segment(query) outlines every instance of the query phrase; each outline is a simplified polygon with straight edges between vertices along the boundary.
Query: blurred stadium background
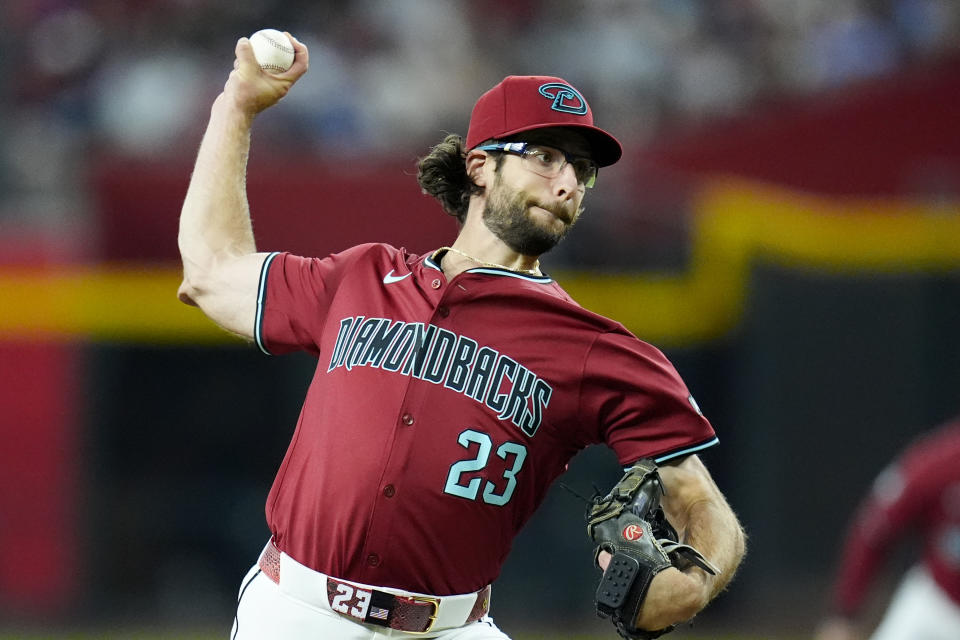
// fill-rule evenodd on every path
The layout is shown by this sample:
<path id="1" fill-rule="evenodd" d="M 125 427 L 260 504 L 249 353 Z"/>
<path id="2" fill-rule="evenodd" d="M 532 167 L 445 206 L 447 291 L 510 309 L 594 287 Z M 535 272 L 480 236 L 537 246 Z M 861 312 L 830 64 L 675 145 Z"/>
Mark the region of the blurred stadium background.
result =
<path id="1" fill-rule="evenodd" d="M 248 183 L 260 248 L 322 255 L 359 241 L 387 241 L 423 253 L 452 239 L 456 227 L 415 186 L 414 160 L 449 131 L 463 133 L 475 97 L 508 73 L 561 75 L 586 93 L 601 125 L 617 134 L 627 149 L 625 160 L 602 174 L 578 229 L 543 264 L 583 305 L 616 318 L 669 353 L 718 431 L 722 445 L 703 456 L 751 534 L 751 551 L 733 588 L 678 637 L 804 638 L 824 611 L 841 534 L 851 509 L 874 475 L 906 441 L 960 410 L 960 6 L 952 0 L 379 0 L 229 2 L 225 0 L 6 0 L 0 9 L 0 627 L 11 637 L 200 637 L 227 637 L 236 587 L 267 537 L 262 504 L 290 434 L 313 364 L 308 357 L 267 358 L 212 328 L 196 311 L 177 304 L 176 221 L 209 104 L 230 70 L 235 39 L 267 26 L 290 30 L 311 47 L 311 72 L 256 128 Z M 578 499 L 557 488 L 522 535 L 494 592 L 494 617 L 518 637 L 614 636 L 591 610 L 595 579 Z M 586 495 L 619 477 L 611 455 L 593 448 L 576 457 L 564 482 Z M 910 555 L 907 548 L 891 561 L 891 575 Z M 886 583 L 870 605 L 882 607 Z"/>

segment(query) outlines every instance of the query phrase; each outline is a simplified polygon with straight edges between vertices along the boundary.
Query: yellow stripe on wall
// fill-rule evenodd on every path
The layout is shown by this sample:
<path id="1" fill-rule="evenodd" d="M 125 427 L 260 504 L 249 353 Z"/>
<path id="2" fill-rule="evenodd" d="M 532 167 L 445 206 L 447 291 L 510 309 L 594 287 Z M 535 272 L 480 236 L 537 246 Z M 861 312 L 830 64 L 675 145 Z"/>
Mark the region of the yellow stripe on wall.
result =
<path id="1" fill-rule="evenodd" d="M 107 341 L 158 343 L 213 343 L 240 340 L 215 326 L 197 309 L 180 303 L 176 296 L 181 276 L 180 268 L 83 266 L 78 268 L 38 271 L 12 270 L 0 271 L 0 299 L 5 300 L 0 315 L 0 339 L 89 339 Z"/>
<path id="2" fill-rule="evenodd" d="M 950 269 L 960 265 L 960 206 L 938 206 L 887 200 L 842 199 L 821 197 L 743 183 L 717 183 L 704 190 L 699 208 L 705 215 L 699 230 L 708 232 L 699 242 L 700 247 L 719 243 L 724 235 L 744 253 L 756 252 L 773 261 L 836 271 L 879 271 L 890 272 L 915 269 Z"/>
<path id="3" fill-rule="evenodd" d="M 746 182 L 716 181 L 705 185 L 697 200 L 690 264 L 683 274 L 642 273 L 623 275 L 575 272 L 557 273 L 557 279 L 582 306 L 618 320 L 644 339 L 665 347 L 714 340 L 736 326 L 743 308 L 751 261 L 758 259 L 787 266 L 843 273 L 953 270 L 960 268 L 960 208 L 876 200 L 825 198 Z M 128 266 L 87 266 L 53 271 L 0 271 L 0 339 L 79 339 L 151 343 L 239 343 L 239 339 L 217 328 L 197 309 L 181 304 L 175 297 L 180 278 L 179 268 Z"/>
<path id="4" fill-rule="evenodd" d="M 791 267 L 838 273 L 893 273 L 907 271 L 946 271 L 960 269 L 960 206 L 947 207 L 880 200 L 826 198 L 742 181 L 715 181 L 706 185 L 697 198 L 690 265 L 681 277 L 652 274 L 614 275 L 572 273 L 556 275 L 567 291 L 585 307 L 603 315 L 617 319 L 641 337 L 659 345 L 674 346 L 715 339 L 737 326 L 743 309 L 751 261 L 759 260 Z"/>

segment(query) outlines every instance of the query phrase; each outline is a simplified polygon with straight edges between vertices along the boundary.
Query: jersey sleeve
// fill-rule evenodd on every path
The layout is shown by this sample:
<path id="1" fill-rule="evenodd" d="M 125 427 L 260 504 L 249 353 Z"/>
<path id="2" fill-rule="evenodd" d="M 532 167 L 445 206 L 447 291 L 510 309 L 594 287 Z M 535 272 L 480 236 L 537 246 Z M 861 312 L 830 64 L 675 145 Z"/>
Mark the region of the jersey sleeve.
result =
<path id="1" fill-rule="evenodd" d="M 580 407 L 582 420 L 595 424 L 599 439 L 612 448 L 621 464 L 628 465 L 643 457 L 651 457 L 658 463 L 702 450 L 717 443 L 716 435 L 710 423 L 703 415 L 679 374 L 663 353 L 625 331 L 600 334 L 586 359 Z"/>
<path id="2" fill-rule="evenodd" d="M 357 259 L 361 248 L 357 247 L 322 259 L 301 257 L 286 253 L 273 253 L 267 257 L 261 271 L 254 334 L 255 342 L 264 353 L 271 355 L 303 350 L 316 354 L 320 352 L 319 341 L 330 305 L 346 272 Z"/>

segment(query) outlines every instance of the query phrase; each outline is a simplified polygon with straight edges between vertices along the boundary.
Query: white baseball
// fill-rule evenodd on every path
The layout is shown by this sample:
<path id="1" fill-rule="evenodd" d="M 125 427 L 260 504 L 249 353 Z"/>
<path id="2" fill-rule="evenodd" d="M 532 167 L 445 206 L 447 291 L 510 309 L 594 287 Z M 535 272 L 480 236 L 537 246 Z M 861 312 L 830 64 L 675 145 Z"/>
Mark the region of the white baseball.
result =
<path id="1" fill-rule="evenodd" d="M 263 29 L 254 33 L 249 39 L 256 59 L 262 69 L 271 73 L 282 73 L 288 70 L 293 63 L 295 53 L 292 43 L 286 34 L 275 29 Z"/>

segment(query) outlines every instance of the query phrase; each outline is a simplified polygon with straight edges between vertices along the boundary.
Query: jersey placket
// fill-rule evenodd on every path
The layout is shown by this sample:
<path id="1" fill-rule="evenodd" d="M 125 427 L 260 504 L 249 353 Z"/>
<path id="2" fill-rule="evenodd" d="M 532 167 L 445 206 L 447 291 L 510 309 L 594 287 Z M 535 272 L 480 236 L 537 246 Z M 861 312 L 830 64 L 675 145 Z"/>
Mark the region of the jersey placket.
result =
<path id="1" fill-rule="evenodd" d="M 427 366 L 425 361 L 419 375 L 407 376 L 406 386 L 393 426 L 392 445 L 381 476 L 363 551 L 365 565 L 363 581 L 378 585 L 379 568 L 389 561 L 388 551 L 390 547 L 393 528 L 397 524 L 395 515 L 401 500 L 417 499 L 406 493 L 403 475 L 410 453 L 418 437 L 430 437 L 422 432 L 427 421 L 422 420 L 423 412 L 436 385 L 424 383 L 421 377 Z M 429 313 L 423 321 L 429 333 L 421 349 L 428 350 L 436 336 L 436 332 L 447 324 L 450 313 L 451 297 L 460 297 L 450 293 L 455 290 L 461 293 L 466 290 L 455 286 L 456 279 L 449 284 L 441 271 L 424 267 L 417 280 Z"/>

